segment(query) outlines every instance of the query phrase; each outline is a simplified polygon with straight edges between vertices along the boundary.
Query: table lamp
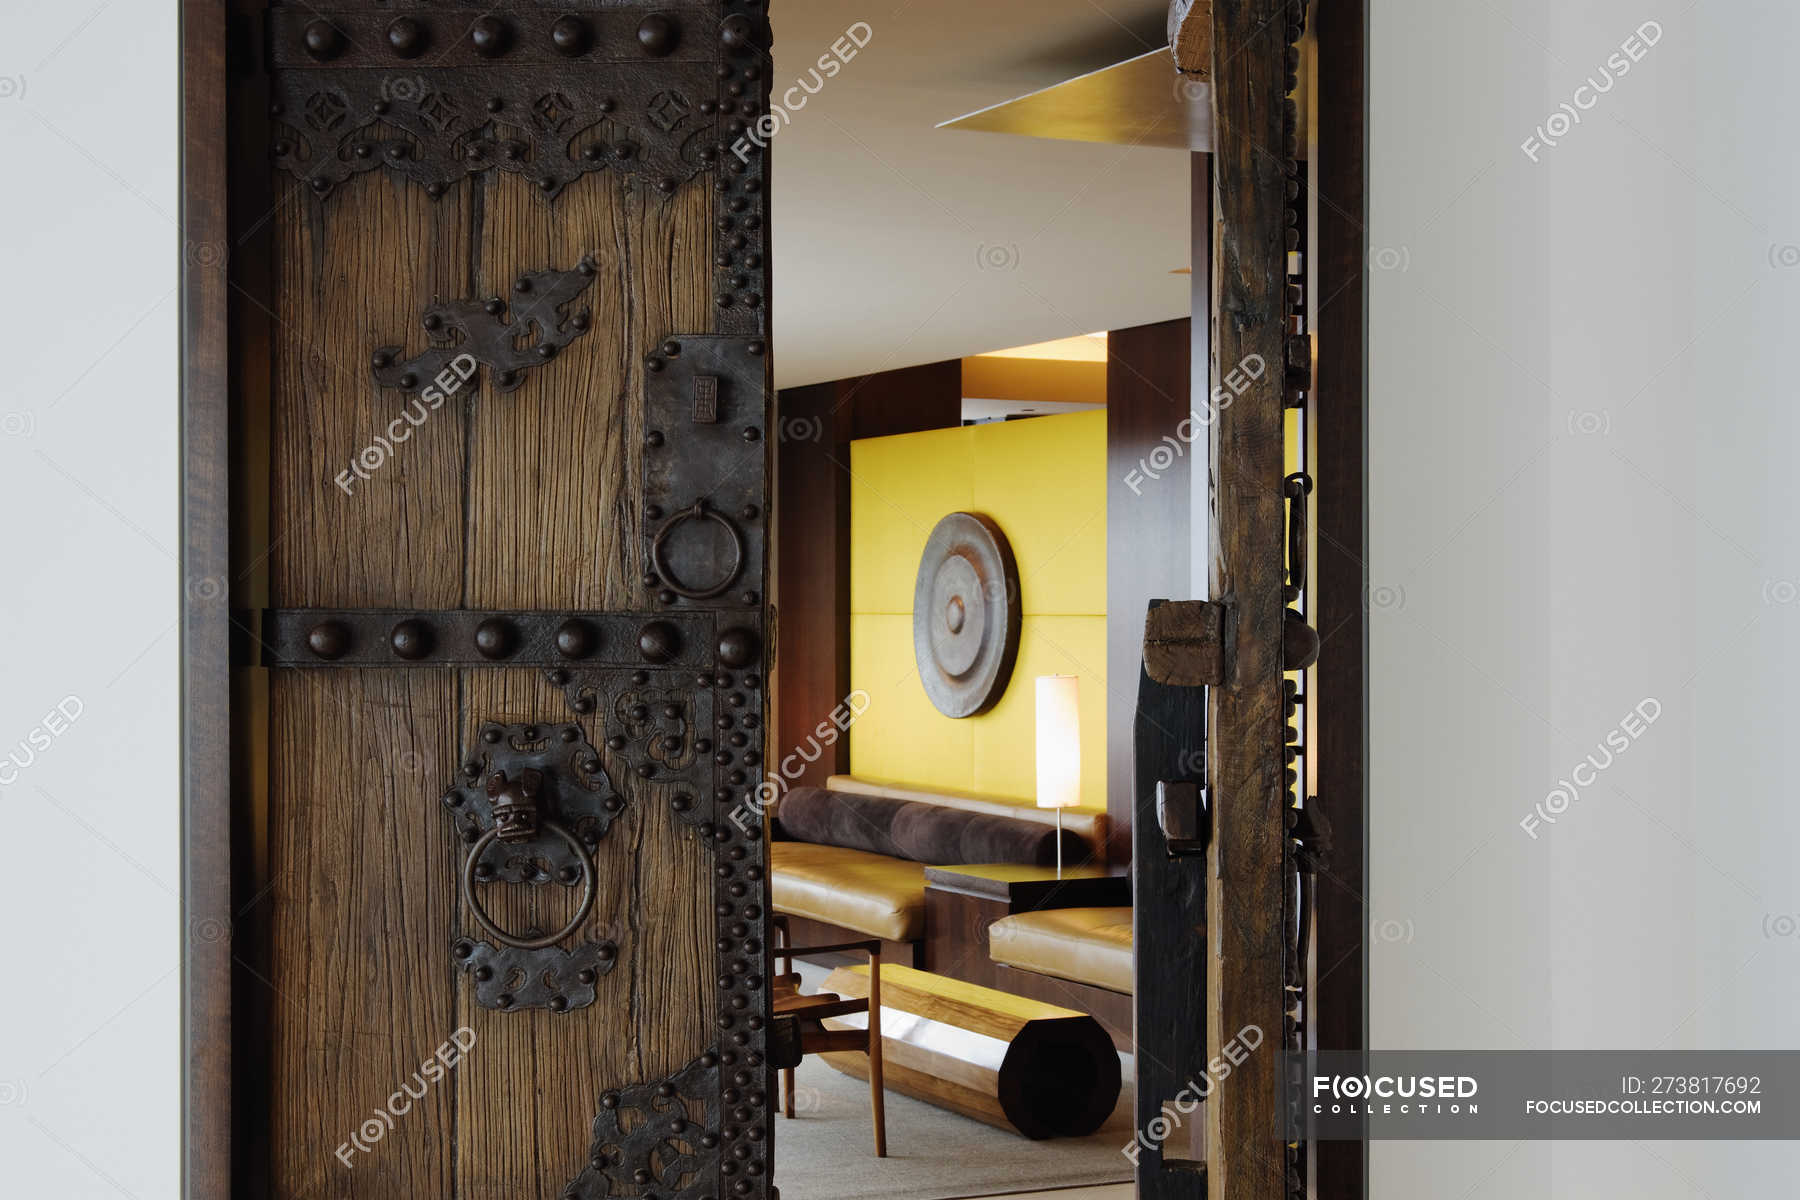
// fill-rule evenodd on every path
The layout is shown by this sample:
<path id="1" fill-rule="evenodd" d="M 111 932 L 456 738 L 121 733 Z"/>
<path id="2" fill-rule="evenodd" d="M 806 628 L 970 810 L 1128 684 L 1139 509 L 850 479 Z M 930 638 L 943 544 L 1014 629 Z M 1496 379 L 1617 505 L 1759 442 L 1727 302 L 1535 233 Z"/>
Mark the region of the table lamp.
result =
<path id="1" fill-rule="evenodd" d="M 1078 677 L 1071 675 L 1052 675 L 1036 677 L 1036 769 L 1037 807 L 1057 810 L 1057 879 L 1062 879 L 1062 808 L 1076 806 L 1080 797 L 1080 738 L 1078 700 Z"/>

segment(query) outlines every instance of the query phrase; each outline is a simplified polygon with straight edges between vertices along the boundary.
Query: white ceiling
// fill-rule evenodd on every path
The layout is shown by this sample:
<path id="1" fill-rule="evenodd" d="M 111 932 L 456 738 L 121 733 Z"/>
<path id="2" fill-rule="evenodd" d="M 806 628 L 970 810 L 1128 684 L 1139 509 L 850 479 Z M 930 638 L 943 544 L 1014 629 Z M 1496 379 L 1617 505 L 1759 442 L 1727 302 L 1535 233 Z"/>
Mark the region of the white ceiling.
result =
<path id="1" fill-rule="evenodd" d="M 777 100 L 858 19 L 869 25 L 868 43 L 773 137 L 773 319 L 777 386 L 794 386 L 1189 314 L 1189 276 L 1169 273 L 1189 262 L 1188 157 L 1184 152 L 934 129 L 937 123 L 1164 45 L 1165 0 L 881 0 L 844 6 L 840 0 L 772 0 Z"/>

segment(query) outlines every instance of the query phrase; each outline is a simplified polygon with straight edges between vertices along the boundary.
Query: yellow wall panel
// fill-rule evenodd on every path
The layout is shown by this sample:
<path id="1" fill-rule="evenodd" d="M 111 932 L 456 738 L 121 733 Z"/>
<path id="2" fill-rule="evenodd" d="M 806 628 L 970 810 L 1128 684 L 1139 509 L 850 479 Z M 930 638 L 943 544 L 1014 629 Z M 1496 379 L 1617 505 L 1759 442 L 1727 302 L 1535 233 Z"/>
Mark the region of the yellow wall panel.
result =
<path id="1" fill-rule="evenodd" d="M 852 687 L 868 693 L 867 707 L 850 732 L 851 773 L 863 776 L 930 787 L 968 788 L 972 774 L 974 730 L 971 721 L 946 719 L 932 706 L 918 678 L 912 648 L 911 614 L 856 614 L 851 621 Z"/>
<path id="2" fill-rule="evenodd" d="M 1032 803 L 1035 796 L 1035 679 L 1038 674 L 1074 674 L 1081 678 L 1083 808 L 1105 809 L 1106 413 L 1097 411 L 859 441 L 852 444 L 851 679 L 871 700 L 849 735 L 852 773 L 921 786 L 967 790 Z M 985 715 L 961 719 L 946 718 L 932 706 L 919 680 L 912 653 L 911 602 L 920 556 L 936 521 L 954 510 L 984 513 L 1002 527 L 1019 563 L 1024 617 L 1018 662 L 1003 698 Z"/>
<path id="3" fill-rule="evenodd" d="M 1106 411 L 1090 412 L 968 427 L 974 438 L 974 507 L 999 523 L 1008 536 L 1019 566 L 1025 613 L 1104 614 L 1106 610 Z"/>
<path id="4" fill-rule="evenodd" d="M 960 428 L 855 441 L 851 446 L 851 612 L 910 613 L 918 564 L 931 530 L 945 514 L 972 508 L 974 464 L 969 428 Z"/>
<path id="5" fill-rule="evenodd" d="M 1020 652 L 1012 683 L 998 704 L 978 721 L 970 790 L 1035 803 L 1035 678 L 1040 675 L 1071 674 L 1079 678 L 1082 765 L 1081 808 L 1104 810 L 1106 801 L 1106 622 L 1103 616 L 1026 616 L 1022 626 Z"/>

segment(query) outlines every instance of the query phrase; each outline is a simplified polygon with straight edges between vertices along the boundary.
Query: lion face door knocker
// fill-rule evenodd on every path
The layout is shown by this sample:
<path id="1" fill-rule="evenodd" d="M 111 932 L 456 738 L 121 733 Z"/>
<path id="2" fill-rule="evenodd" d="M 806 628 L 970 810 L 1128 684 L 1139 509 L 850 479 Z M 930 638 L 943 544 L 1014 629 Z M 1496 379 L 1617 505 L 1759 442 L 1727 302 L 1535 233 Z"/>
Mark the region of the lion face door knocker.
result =
<path id="1" fill-rule="evenodd" d="M 560 945 L 579 933 L 592 915 L 597 889 L 594 851 L 624 805 L 604 773 L 600 758 L 576 723 L 549 726 L 487 724 L 482 727 L 483 760 L 466 764 L 462 778 L 442 797 L 469 847 L 460 872 L 462 899 L 472 919 L 492 941 L 460 935 L 452 944 L 452 955 L 475 980 L 477 1000 L 484 1007 L 502 1010 L 545 1008 L 559 1013 L 594 1003 L 597 979 L 613 969 L 618 947 L 609 939 L 589 940 L 567 950 Z M 579 891 L 573 914 L 555 930 L 510 931 L 494 918 L 484 894 L 490 885 L 558 886 Z"/>

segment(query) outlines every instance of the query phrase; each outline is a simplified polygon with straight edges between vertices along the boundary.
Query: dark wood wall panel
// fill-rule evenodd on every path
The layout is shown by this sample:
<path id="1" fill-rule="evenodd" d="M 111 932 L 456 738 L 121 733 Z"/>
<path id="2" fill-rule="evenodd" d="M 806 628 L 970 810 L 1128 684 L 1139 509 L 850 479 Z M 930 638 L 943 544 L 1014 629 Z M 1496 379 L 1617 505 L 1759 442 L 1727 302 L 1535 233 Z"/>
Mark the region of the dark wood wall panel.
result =
<path id="1" fill-rule="evenodd" d="M 1118 863 L 1130 860 L 1135 799 L 1133 727 L 1147 601 L 1153 598 L 1190 599 L 1191 586 L 1191 500 L 1195 455 L 1204 456 L 1204 441 L 1182 444 L 1179 453 L 1164 438 L 1179 440 L 1190 411 L 1190 320 L 1182 319 L 1110 332 L 1108 344 L 1107 384 L 1108 492 L 1107 527 L 1107 651 L 1109 688 L 1107 706 L 1107 804 L 1111 827 L 1109 858 Z M 1171 459 L 1166 467 L 1153 457 L 1159 448 Z"/>
<path id="2" fill-rule="evenodd" d="M 268 1029 L 268 1145 L 273 1196 L 283 1199 L 346 1194 L 346 1181 L 354 1177 L 356 1197 L 402 1200 L 452 1194 L 453 1092 L 438 1085 L 346 1168 L 336 1153 L 459 1027 L 447 940 L 455 908 L 455 867 L 459 846 L 436 798 L 458 762 L 454 739 L 454 676 L 447 672 L 374 670 L 332 673 L 280 672 L 271 679 L 270 881 L 252 913 L 264 953 Z"/>
<path id="3" fill-rule="evenodd" d="M 849 691 L 850 441 L 858 439 L 957 426 L 961 420 L 961 361 L 946 361 L 781 391 L 777 403 L 775 597 L 778 630 L 775 675 L 776 737 L 770 748 L 770 762 L 777 765 L 794 747 L 803 746 Z M 848 770 L 848 739 L 840 738 L 793 780 L 791 786 L 822 786 L 827 776 Z"/>
<path id="4" fill-rule="evenodd" d="M 1317 539 L 1314 612 L 1323 641 L 1316 671 L 1317 796 L 1334 832 L 1329 869 L 1319 875 L 1312 987 L 1313 1037 L 1320 1049 L 1367 1049 L 1366 896 L 1367 580 L 1365 330 L 1365 71 L 1366 0 L 1335 0 L 1317 6 L 1314 20 L 1318 47 L 1318 123 L 1313 170 L 1318 193 L 1316 263 L 1318 306 L 1314 319 L 1317 353 L 1314 423 Z M 1361 1200 L 1366 1195 L 1367 1151 L 1364 1142 L 1320 1142 L 1313 1147 L 1318 1200 Z"/>
<path id="5" fill-rule="evenodd" d="M 475 607 L 637 609 L 651 607 L 643 586 L 639 521 L 643 433 L 640 408 L 645 358 L 667 336 L 710 330 L 712 189 L 702 178 L 665 197 L 646 181 L 596 173 L 574 181 L 550 208 L 525 175 L 496 173 L 483 200 L 475 295 L 510 296 L 513 282 L 523 270 L 572 269 L 585 254 L 594 256 L 597 278 L 575 304 L 593 308 L 593 328 L 511 393 L 483 395 L 471 435 L 470 487 L 483 501 L 470 511 L 468 604 Z"/>
<path id="6" fill-rule="evenodd" d="M 431 298 L 466 296 L 474 183 L 465 179 L 439 200 L 373 172 L 351 180 L 323 203 L 279 175 L 276 194 L 287 197 L 273 217 L 277 280 L 270 332 L 273 344 L 271 545 L 272 603 L 281 606 L 454 607 L 460 599 L 465 421 L 462 402 L 447 401 L 363 479 L 353 478 L 349 495 L 334 482 L 413 400 L 409 395 L 375 387 L 369 357 L 380 344 L 421 345 L 420 314 Z"/>

